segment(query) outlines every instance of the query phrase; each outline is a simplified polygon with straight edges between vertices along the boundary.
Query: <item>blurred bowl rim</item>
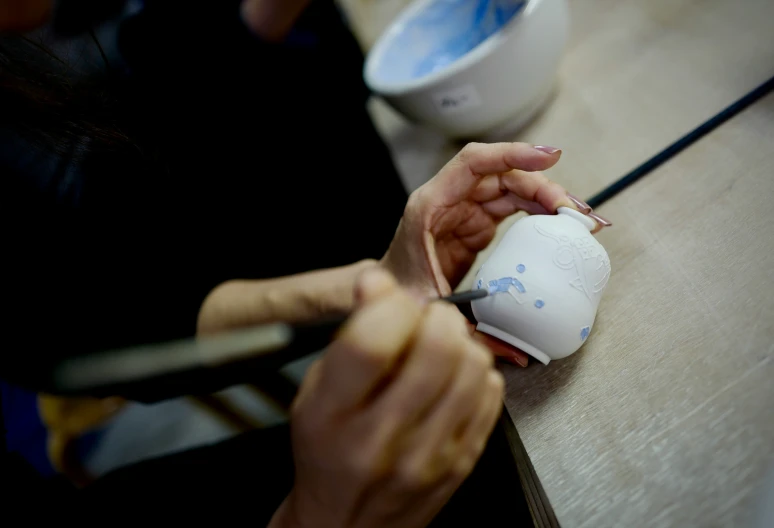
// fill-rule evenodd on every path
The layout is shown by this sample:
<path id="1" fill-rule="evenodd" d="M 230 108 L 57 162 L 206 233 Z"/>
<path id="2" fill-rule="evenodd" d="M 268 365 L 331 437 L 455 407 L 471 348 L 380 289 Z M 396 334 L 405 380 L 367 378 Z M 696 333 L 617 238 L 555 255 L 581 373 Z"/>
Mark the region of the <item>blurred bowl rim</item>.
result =
<path id="1" fill-rule="evenodd" d="M 364 79 L 371 90 L 378 94 L 386 96 L 399 96 L 411 91 L 432 86 L 448 79 L 491 54 L 503 44 L 511 34 L 515 33 L 524 22 L 544 0 L 525 0 L 527 5 L 499 30 L 461 57 L 450 64 L 434 72 L 409 81 L 389 82 L 382 82 L 377 76 L 376 70 L 388 48 L 405 24 L 427 6 L 439 0 L 417 0 L 402 10 L 378 39 L 372 49 L 368 52 L 364 69 Z"/>

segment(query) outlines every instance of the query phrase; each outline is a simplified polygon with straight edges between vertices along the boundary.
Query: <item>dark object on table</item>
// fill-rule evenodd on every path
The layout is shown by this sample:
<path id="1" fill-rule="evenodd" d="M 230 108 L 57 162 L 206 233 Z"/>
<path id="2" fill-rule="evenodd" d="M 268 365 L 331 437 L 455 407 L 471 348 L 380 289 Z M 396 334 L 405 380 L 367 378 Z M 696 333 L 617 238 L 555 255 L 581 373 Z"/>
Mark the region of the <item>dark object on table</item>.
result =
<path id="1" fill-rule="evenodd" d="M 227 387 L 260 379 L 263 373 L 272 372 L 291 361 L 320 350 L 327 346 L 346 317 L 337 317 L 314 324 L 294 326 L 278 323 L 231 331 L 203 338 L 191 338 L 163 343 L 145 345 L 69 358 L 57 364 L 51 373 L 48 390 L 61 395 L 84 395 L 102 397 L 117 395 L 148 403 L 187 394 L 208 394 Z M 469 301 L 489 295 L 485 289 L 458 293 L 436 300 L 458 304 L 464 312 L 469 309 Z"/>

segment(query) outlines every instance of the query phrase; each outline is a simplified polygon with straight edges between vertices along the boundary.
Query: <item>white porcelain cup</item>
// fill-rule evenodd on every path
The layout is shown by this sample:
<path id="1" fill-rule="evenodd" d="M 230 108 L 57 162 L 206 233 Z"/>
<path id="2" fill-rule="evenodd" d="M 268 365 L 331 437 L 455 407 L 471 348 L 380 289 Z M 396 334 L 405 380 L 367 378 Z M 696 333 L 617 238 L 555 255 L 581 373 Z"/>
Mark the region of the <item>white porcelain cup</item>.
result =
<path id="1" fill-rule="evenodd" d="M 582 346 L 592 330 L 600 300 L 609 278 L 611 269 L 607 252 L 591 233 L 595 226 L 594 220 L 573 209 L 560 207 L 557 215 L 534 215 L 523 218 L 510 227 L 499 244 L 476 275 L 476 288 L 488 288 L 490 296 L 472 302 L 472 309 L 478 323 L 477 330 L 507 342 L 529 354 L 543 363 L 569 356 Z"/>
<path id="2" fill-rule="evenodd" d="M 569 14 L 566 0 L 418 0 L 405 9 L 388 28 L 368 54 L 364 69 L 364 78 L 370 89 L 411 120 L 432 127 L 452 138 L 479 138 L 517 129 L 528 121 L 549 100 L 558 66 L 569 32 Z"/>

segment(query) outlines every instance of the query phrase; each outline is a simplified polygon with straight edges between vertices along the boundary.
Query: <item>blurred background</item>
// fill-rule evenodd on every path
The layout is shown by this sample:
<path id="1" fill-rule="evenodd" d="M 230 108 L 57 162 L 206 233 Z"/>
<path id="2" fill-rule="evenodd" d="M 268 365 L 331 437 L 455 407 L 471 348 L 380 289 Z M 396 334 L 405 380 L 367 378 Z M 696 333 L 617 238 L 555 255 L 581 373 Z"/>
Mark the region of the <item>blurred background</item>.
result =
<path id="1" fill-rule="evenodd" d="M 569 0 L 570 26 L 548 103 L 508 139 L 562 147 L 563 159 L 548 175 L 585 200 L 599 192 L 766 81 L 774 74 L 774 3 L 770 0 L 744 0 L 737 2 L 718 0 Z M 221 440 L 243 431 L 284 421 L 294 386 L 313 357 L 288 366 L 266 386 L 237 386 L 208 397 L 181 398 L 150 405 L 123 402 L 67 401 L 44 398 L 3 383 L 3 402 L 9 449 L 21 452 L 43 474 L 53 474 L 57 467 L 76 480 L 95 477 L 131 462 Z M 367 111 L 392 158 L 405 188 L 410 192 L 425 182 L 459 150 L 464 141 L 453 139 L 431 127 L 409 121 L 380 96 L 364 97 Z M 367 53 L 410 0 L 337 0 L 336 6 L 363 52 Z M 93 50 L 87 54 L 76 43 L 54 44 L 85 71 L 103 58 Z M 105 54 L 118 63 L 116 23 L 107 23 L 97 32 Z M 352 62 L 348 78 L 360 78 L 363 63 Z M 125 16 L 141 10 L 143 2 L 129 2 Z M 542 43 L 527 52 L 540 61 Z M 303 28 L 314 30 L 316 18 L 310 16 Z M 335 107 L 326 122 L 324 127 L 334 127 Z M 518 92 L 519 86 L 505 85 L 501 90 Z M 310 77 L 306 82 L 313 84 L 326 81 Z M 484 82 L 497 85 L 497 75 Z M 312 133 L 322 134 L 322 127 Z"/>

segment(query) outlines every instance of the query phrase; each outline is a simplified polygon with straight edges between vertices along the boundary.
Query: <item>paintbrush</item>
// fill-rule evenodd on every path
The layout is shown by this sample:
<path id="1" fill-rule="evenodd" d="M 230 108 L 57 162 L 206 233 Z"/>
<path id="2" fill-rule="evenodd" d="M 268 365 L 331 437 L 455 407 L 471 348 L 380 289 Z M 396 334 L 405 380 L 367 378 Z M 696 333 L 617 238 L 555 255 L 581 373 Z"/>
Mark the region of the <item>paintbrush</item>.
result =
<path id="1" fill-rule="evenodd" d="M 61 394 L 101 396 L 120 395 L 144 402 L 153 402 L 185 394 L 210 393 L 232 385 L 248 381 L 259 372 L 278 368 L 287 363 L 325 348 L 348 317 L 344 316 L 321 321 L 314 324 L 293 326 L 283 323 L 276 323 L 225 332 L 213 336 L 189 338 L 176 341 L 138 346 L 68 359 L 58 364 L 51 374 L 52 392 Z M 447 302 L 457 305 L 468 319 L 472 318 L 470 302 L 490 295 L 486 289 L 459 292 L 445 297 L 428 299 L 432 302 Z"/>

